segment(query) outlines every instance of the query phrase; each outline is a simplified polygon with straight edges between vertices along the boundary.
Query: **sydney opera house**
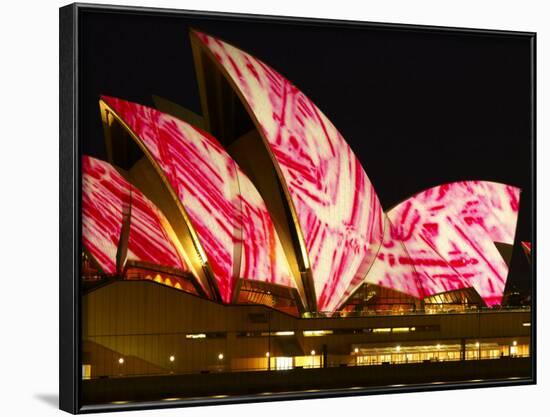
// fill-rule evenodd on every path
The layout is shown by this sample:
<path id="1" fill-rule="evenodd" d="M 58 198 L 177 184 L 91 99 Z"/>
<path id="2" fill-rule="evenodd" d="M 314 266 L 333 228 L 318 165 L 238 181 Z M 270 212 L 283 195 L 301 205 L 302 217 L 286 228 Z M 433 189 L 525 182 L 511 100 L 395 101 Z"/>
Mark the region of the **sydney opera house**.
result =
<path id="1" fill-rule="evenodd" d="M 202 116 L 159 98 L 154 109 L 116 97 L 102 96 L 99 101 L 108 158 L 104 161 L 85 155 L 82 160 L 82 288 L 82 374 L 84 394 L 89 402 L 124 401 L 216 395 L 292 391 L 520 378 L 530 377 L 530 338 L 531 312 L 528 305 L 510 305 L 505 291 L 517 223 L 521 190 L 511 185 L 487 181 L 467 181 L 442 184 L 416 194 L 394 207 L 383 207 L 363 165 L 329 119 L 294 85 L 260 60 L 208 34 L 190 32 L 203 112 Z M 531 244 L 523 243 L 527 255 Z"/>

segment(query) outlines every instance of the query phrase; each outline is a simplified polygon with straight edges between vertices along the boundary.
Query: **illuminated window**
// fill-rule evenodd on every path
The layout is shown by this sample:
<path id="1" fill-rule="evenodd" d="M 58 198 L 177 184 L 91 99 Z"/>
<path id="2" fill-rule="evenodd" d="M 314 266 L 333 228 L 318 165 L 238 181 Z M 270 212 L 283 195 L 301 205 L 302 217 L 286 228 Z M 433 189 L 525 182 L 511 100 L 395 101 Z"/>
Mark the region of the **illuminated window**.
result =
<path id="1" fill-rule="evenodd" d="M 391 332 L 391 328 L 374 328 L 372 329 L 373 333 L 386 333 Z"/>
<path id="2" fill-rule="evenodd" d="M 296 333 L 293 331 L 278 331 L 274 332 L 261 332 L 261 336 L 292 336 Z"/>
<path id="3" fill-rule="evenodd" d="M 397 327 L 392 329 L 392 332 L 397 333 L 405 332 L 409 332 L 410 331 L 409 327 Z"/>
<path id="4" fill-rule="evenodd" d="M 305 337 L 309 337 L 322 336 L 334 334 L 332 330 L 305 330 L 304 329 L 303 334 Z"/>
<path id="5" fill-rule="evenodd" d="M 294 335 L 294 331 L 277 331 L 276 333 L 275 331 L 275 336 L 290 336 Z"/>
<path id="6" fill-rule="evenodd" d="M 276 357 L 275 360 L 276 370 L 287 370 L 292 369 L 293 365 L 293 358 L 291 357 Z"/>
<path id="7" fill-rule="evenodd" d="M 517 342 L 515 339 L 512 343 L 512 346 L 510 348 L 510 355 L 512 356 L 516 356 L 518 355 L 518 351 Z"/>
<path id="8" fill-rule="evenodd" d="M 91 377 L 91 365 L 89 364 L 83 364 L 82 367 L 82 379 L 90 379 Z"/>

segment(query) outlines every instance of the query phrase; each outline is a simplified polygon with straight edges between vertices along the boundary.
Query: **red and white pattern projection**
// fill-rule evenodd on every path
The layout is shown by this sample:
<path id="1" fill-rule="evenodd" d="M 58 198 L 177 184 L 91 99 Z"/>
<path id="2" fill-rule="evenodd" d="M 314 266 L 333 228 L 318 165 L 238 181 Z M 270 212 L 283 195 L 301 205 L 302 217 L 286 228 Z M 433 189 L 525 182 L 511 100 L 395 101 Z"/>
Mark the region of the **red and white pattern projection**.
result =
<path id="1" fill-rule="evenodd" d="M 489 307 L 501 302 L 508 271 L 507 266 L 493 242 L 497 241 L 513 245 L 519 207 L 519 189 L 508 185 L 481 181 L 468 181 L 441 185 L 417 194 L 388 212 L 388 216 L 395 231 L 394 236 L 403 242 L 413 264 L 420 277 L 425 296 L 460 288 L 473 286 Z"/>
<path id="2" fill-rule="evenodd" d="M 144 106 L 109 97 L 102 98 L 133 131 L 143 143 L 155 164 L 159 166 L 167 180 L 185 209 L 197 234 L 215 278 L 223 302 L 230 303 L 237 279 L 242 272 L 246 278 L 279 283 L 284 286 L 292 282 L 289 268 L 265 205 L 253 185 L 239 172 L 235 162 L 215 139 L 206 133 L 174 117 Z M 243 242 L 243 232 L 248 238 L 257 240 Z M 244 269 L 239 264 L 245 259 Z M 263 275 L 252 275 L 257 272 Z"/>
<path id="3" fill-rule="evenodd" d="M 106 162 L 85 156 L 82 160 L 83 178 L 82 208 L 83 216 L 83 241 L 84 245 L 106 274 L 114 274 L 122 271 L 117 271 L 116 258 L 124 222 L 129 220 L 129 228 L 126 259 L 122 261 L 121 270 L 127 260 L 174 268 L 183 273 L 188 270 L 174 243 L 168 235 L 166 229 L 168 224 L 162 213 L 138 190 L 126 181 L 111 165 Z"/>
<path id="4" fill-rule="evenodd" d="M 84 246 L 95 260 L 104 273 L 112 275 L 117 273 L 116 257 L 124 218 L 123 210 L 129 210 L 129 190 L 127 181 L 114 169 L 109 164 L 84 155 L 82 159 L 82 237 Z"/>
<path id="5" fill-rule="evenodd" d="M 383 213 L 377 196 L 359 161 L 338 131 L 322 112 L 298 89 L 278 73 L 259 60 L 236 48 L 206 34 L 195 32 L 198 38 L 212 53 L 229 75 L 253 113 L 281 172 L 297 215 L 304 240 L 314 281 L 318 307 L 322 311 L 332 311 L 341 303 L 345 293 L 360 283 L 373 260 L 382 239 L 383 229 Z"/>
<path id="6" fill-rule="evenodd" d="M 289 287 L 295 288 L 296 284 L 291 274 L 289 265 L 273 223 L 264 201 L 250 179 L 237 167 L 238 178 L 240 189 L 240 196 L 242 215 L 243 232 L 242 236 L 243 246 L 240 270 L 240 277 L 244 279 L 262 281 Z"/>
<path id="7" fill-rule="evenodd" d="M 374 262 L 369 270 L 364 282 L 377 285 L 399 291 L 417 298 L 424 298 L 424 292 L 420 278 L 402 242 L 395 235 L 396 231 L 387 217 L 385 215 L 384 230 L 384 238 Z"/>
<path id="8" fill-rule="evenodd" d="M 130 226 L 128 240 L 128 245 L 127 260 L 149 263 L 155 265 L 159 265 L 177 269 L 182 272 L 187 272 L 188 268 L 184 260 L 183 250 L 177 250 L 178 244 L 176 239 L 172 239 L 169 234 L 171 228 L 168 222 L 162 213 L 138 190 L 133 186 L 130 185 L 131 197 Z"/>

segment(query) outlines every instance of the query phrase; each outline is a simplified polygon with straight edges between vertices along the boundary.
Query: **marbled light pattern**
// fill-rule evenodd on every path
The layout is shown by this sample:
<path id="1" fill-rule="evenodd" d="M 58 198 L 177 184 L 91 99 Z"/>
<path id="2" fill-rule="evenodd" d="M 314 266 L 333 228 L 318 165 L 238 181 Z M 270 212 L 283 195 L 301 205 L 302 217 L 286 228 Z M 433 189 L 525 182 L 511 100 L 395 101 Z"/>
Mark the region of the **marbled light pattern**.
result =
<path id="1" fill-rule="evenodd" d="M 214 275 L 221 298 L 226 303 L 230 302 L 235 284 L 238 267 L 235 257 L 240 254 L 241 224 L 239 217 L 238 196 L 238 184 L 234 163 L 216 141 L 209 138 L 207 134 L 190 125 L 171 116 L 141 105 L 110 97 L 101 97 L 109 105 L 140 139 L 155 163 L 160 169 L 187 213 L 207 258 L 202 260 L 208 263 Z"/>
<path id="2" fill-rule="evenodd" d="M 452 265 L 446 260 L 415 230 L 410 235 L 406 225 L 394 224 L 390 219 L 389 226 L 392 239 L 396 242 L 400 242 L 406 254 L 398 259 L 398 263 L 401 268 L 412 267 L 416 273 L 416 289 L 407 294 L 414 296 L 418 294 L 421 298 L 445 292 L 467 288 L 471 286 Z M 393 274 L 397 266 L 387 263 L 383 265 L 389 269 L 389 275 Z M 373 278 L 367 277 L 367 281 Z"/>
<path id="3" fill-rule="evenodd" d="M 232 299 L 236 281 L 242 271 L 246 278 L 278 283 L 285 285 L 292 282 L 287 262 L 281 250 L 276 246 L 281 244 L 278 239 L 264 239 L 266 232 L 272 236 L 275 230 L 264 204 L 252 184 L 244 180 L 244 174 L 240 173 L 235 162 L 215 139 L 208 134 L 174 117 L 144 106 L 109 97 L 102 98 L 108 104 L 141 140 L 156 164 L 161 170 L 183 206 L 196 232 L 214 276 L 223 302 L 229 303 Z M 258 237 L 259 241 L 247 241 L 243 245 L 243 233 L 247 233 L 247 238 Z M 246 259 L 245 270 L 240 265 L 242 259 Z M 269 274 L 251 276 L 253 272 Z M 262 230 L 254 230 L 255 226 L 262 227 Z M 262 219 L 255 218 L 259 213 Z M 244 192 L 239 189 L 242 185 Z M 251 250 L 255 255 L 249 254 Z"/>
<path id="4" fill-rule="evenodd" d="M 519 189 L 508 185 L 481 181 L 468 181 L 447 184 L 435 187 L 415 195 L 388 212 L 388 216 L 396 231 L 395 236 L 402 241 L 418 273 L 422 275 L 422 284 L 427 295 L 468 286 L 475 288 L 487 305 L 492 306 L 501 302 L 507 276 L 508 268 L 495 245 L 495 241 L 513 244 L 519 207 Z M 429 277 L 431 286 L 426 281 Z"/>
<path id="5" fill-rule="evenodd" d="M 377 285 L 395 290 L 421 299 L 425 296 L 420 277 L 415 268 L 402 242 L 396 236 L 395 230 L 387 216 L 385 216 L 384 229 L 384 238 L 376 257 L 364 281 L 364 282 Z"/>
<path id="6" fill-rule="evenodd" d="M 185 273 L 189 270 L 184 259 L 183 249 L 178 247 L 178 242 L 169 231 L 171 231 L 171 227 L 165 217 L 156 206 L 141 193 L 138 189 L 130 185 L 131 197 L 130 226 L 128 238 L 128 245 L 127 260 L 141 262 L 173 268 Z"/>
<path id="7" fill-rule="evenodd" d="M 126 181 L 120 173 L 108 163 L 85 155 L 82 159 L 83 203 L 83 244 L 106 273 L 111 274 L 120 273 L 127 260 L 174 268 L 182 272 L 188 270 L 175 245 L 168 235 L 165 228 L 168 223 L 160 211 L 138 190 Z M 122 230 L 125 219 L 129 221 L 129 229 L 126 259 L 121 260 L 120 271 L 117 271 L 116 258 Z"/>
<path id="8" fill-rule="evenodd" d="M 113 275 L 117 273 L 117 265 L 116 258 L 123 222 L 123 210 L 129 210 L 129 193 L 128 184 L 120 174 L 107 163 L 84 155 L 82 162 L 82 237 L 84 246 L 95 260 L 105 274 Z"/>
<path id="9" fill-rule="evenodd" d="M 243 232 L 242 236 L 243 242 L 243 247 L 240 268 L 240 277 L 244 279 L 262 281 L 295 288 L 296 284 L 291 274 L 289 265 L 273 223 L 264 201 L 256 188 L 250 180 L 241 170 L 237 168 L 242 216 Z"/>
<path id="10" fill-rule="evenodd" d="M 504 184 L 487 181 L 462 181 L 440 185 L 427 190 L 414 197 L 437 203 L 433 205 L 437 208 L 437 204 L 444 205 L 449 212 L 457 213 L 462 222 L 467 225 L 469 230 L 479 232 L 483 231 L 495 242 L 500 242 L 513 245 L 519 209 L 520 190 L 516 187 Z"/>
<path id="11" fill-rule="evenodd" d="M 254 57 L 230 45 L 203 33 L 195 32 L 199 39 L 213 55 L 229 75 L 260 127 L 261 132 L 287 187 L 303 237 L 313 277 L 319 311 L 333 311 L 343 300 L 344 294 L 360 284 L 374 257 L 382 239 L 383 229 L 383 215 L 380 203 L 372 185 L 355 155 L 331 122 L 303 93 L 273 69 Z"/>

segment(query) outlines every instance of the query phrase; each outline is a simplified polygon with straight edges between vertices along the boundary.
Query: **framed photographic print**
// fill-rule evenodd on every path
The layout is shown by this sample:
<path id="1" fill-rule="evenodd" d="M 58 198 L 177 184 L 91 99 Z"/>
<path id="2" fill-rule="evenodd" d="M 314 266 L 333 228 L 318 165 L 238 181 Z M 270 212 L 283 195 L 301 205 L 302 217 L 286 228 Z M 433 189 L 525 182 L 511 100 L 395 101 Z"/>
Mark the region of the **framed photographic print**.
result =
<path id="1" fill-rule="evenodd" d="M 535 69 L 535 33 L 514 32 L 75 4 L 60 8 L 60 175 L 60 407 L 71 413 L 477 387 L 535 383 Z"/>

